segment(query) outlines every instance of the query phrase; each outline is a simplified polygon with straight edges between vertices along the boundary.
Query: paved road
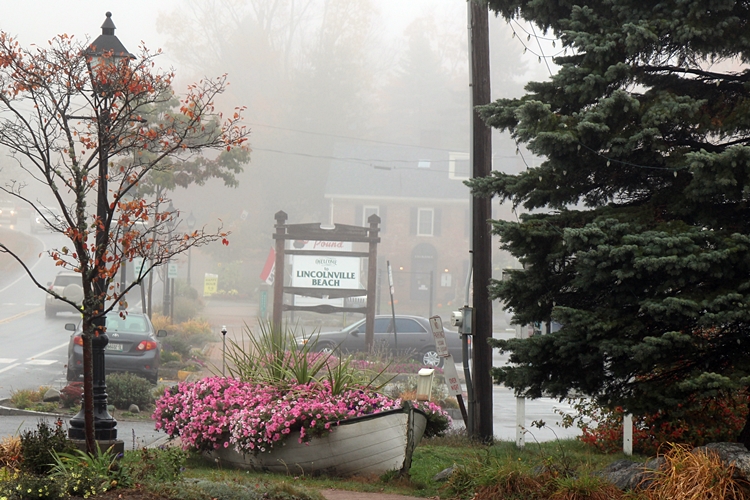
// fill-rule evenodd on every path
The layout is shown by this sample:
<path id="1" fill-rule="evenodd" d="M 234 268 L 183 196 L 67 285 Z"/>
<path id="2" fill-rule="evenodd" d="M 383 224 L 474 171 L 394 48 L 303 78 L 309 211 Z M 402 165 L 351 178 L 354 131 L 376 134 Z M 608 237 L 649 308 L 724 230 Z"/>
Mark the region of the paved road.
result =
<path id="1" fill-rule="evenodd" d="M 141 421 L 137 422 L 123 421 L 118 421 L 117 427 L 118 433 L 118 438 L 124 442 L 126 450 L 131 450 L 143 448 L 145 446 L 153 445 L 166 437 L 166 433 L 154 431 L 154 423 L 150 421 Z M 43 414 L 29 414 L 27 415 L 0 415 L 0 438 L 7 436 L 18 435 L 24 431 L 36 429 L 40 420 L 44 420 L 52 426 L 57 418 Z M 69 417 L 63 418 L 63 424 L 67 430 Z"/>

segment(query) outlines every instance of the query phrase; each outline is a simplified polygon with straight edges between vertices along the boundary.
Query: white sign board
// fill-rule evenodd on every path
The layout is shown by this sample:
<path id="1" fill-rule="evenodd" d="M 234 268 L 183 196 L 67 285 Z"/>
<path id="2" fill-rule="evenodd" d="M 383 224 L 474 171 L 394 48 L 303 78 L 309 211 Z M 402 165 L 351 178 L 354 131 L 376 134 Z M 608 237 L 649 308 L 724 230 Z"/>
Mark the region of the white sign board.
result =
<path id="1" fill-rule="evenodd" d="M 436 347 L 437 352 L 440 357 L 445 357 L 449 356 L 448 348 L 442 324 L 442 319 L 438 316 L 434 316 L 429 319 L 431 327 L 432 332 L 435 339 Z"/>
<path id="2" fill-rule="evenodd" d="M 339 289 L 360 289 L 360 258 L 356 257 L 318 256 L 302 255 L 294 255 L 292 263 L 292 286 L 304 288 Z"/>
<path id="3" fill-rule="evenodd" d="M 173 279 L 177 278 L 178 276 L 178 267 L 177 263 L 171 262 L 168 265 L 168 278 Z"/>
<path id="4" fill-rule="evenodd" d="M 134 272 L 136 278 L 140 277 L 143 273 L 144 270 L 148 268 L 149 264 L 148 260 L 141 257 L 134 257 L 132 263 L 133 261 Z"/>
<path id="5" fill-rule="evenodd" d="M 453 396 L 457 396 L 462 395 L 462 386 L 460 381 L 458 375 L 453 358 L 449 355 L 444 361 L 443 370 L 446 383 L 448 386 L 449 393 Z"/>

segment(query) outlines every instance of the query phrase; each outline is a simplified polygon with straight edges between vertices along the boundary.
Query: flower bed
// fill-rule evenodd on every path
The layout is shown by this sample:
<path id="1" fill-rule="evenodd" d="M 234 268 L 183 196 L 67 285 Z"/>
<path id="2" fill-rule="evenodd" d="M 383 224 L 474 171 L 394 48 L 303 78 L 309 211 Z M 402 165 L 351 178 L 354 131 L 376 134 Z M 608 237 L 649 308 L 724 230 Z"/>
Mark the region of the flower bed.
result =
<path id="1" fill-rule="evenodd" d="M 153 416 L 157 429 L 162 429 L 173 437 L 180 437 L 184 447 L 203 451 L 232 446 L 240 453 L 256 453 L 269 451 L 282 443 L 289 434 L 299 430 L 299 441 L 304 442 L 333 430 L 339 421 L 352 417 L 367 415 L 398 408 L 408 403 L 401 400 L 387 397 L 363 386 L 352 386 L 334 394 L 328 381 L 305 384 L 290 383 L 277 385 L 246 382 L 231 378 L 211 377 L 193 382 L 183 382 L 167 390 L 157 402 Z M 426 436 L 439 434 L 450 426 L 451 420 L 448 414 L 435 404 L 411 402 L 429 415 Z"/>

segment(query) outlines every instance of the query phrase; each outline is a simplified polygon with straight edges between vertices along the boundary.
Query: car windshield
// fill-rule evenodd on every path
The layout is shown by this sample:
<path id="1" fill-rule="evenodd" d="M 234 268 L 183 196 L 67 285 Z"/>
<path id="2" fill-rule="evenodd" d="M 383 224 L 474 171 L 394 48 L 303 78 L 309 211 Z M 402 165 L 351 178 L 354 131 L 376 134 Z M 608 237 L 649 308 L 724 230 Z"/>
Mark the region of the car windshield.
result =
<path id="1" fill-rule="evenodd" d="M 55 279 L 54 286 L 65 287 L 69 285 L 76 284 L 81 285 L 81 275 L 58 275 Z"/>
<path id="2" fill-rule="evenodd" d="M 141 316 L 128 316 L 123 319 L 118 315 L 113 317 L 107 316 L 106 321 L 107 332 L 132 332 L 139 333 L 148 332 L 148 326 L 145 317 Z"/>

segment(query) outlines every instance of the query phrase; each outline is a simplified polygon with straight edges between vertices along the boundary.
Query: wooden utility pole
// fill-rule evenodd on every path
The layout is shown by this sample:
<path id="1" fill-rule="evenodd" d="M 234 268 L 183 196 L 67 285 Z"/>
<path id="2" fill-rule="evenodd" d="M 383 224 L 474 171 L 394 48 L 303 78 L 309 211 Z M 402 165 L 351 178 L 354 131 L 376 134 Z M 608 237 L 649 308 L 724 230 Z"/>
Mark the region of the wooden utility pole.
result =
<path id="1" fill-rule="evenodd" d="M 473 381 L 474 399 L 472 437 L 488 443 L 493 440 L 492 381 L 491 373 L 492 363 L 491 351 L 487 342 L 492 336 L 492 305 L 489 295 L 489 285 L 492 274 L 490 226 L 488 222 L 491 217 L 491 198 L 473 197 L 472 204 L 473 289 L 474 323 Z M 490 103 L 489 31 L 487 5 L 476 0 L 469 0 L 471 38 L 472 90 L 472 108 Z M 476 178 L 490 176 L 492 167 L 491 130 L 474 110 L 472 122 L 472 177 Z"/>

